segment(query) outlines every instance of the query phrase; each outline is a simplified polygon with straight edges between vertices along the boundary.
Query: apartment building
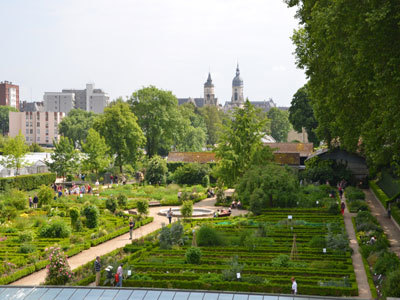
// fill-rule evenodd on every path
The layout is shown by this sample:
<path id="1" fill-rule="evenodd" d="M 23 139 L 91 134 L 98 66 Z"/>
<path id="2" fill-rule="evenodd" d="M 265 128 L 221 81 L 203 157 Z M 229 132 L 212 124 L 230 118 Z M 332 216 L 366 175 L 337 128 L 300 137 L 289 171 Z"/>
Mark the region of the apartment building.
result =
<path id="1" fill-rule="evenodd" d="M 0 105 L 6 106 L 10 106 L 18 109 L 19 107 L 19 86 L 12 83 L 13 82 L 3 81 L 5 82 L 0 82 Z"/>
<path id="2" fill-rule="evenodd" d="M 87 111 L 91 111 L 97 113 L 103 113 L 104 109 L 108 104 L 109 98 L 108 94 L 101 89 L 95 89 L 94 84 L 86 84 L 86 89 L 82 90 L 72 89 L 63 89 L 62 92 L 65 93 L 75 93 L 75 108 L 80 109 Z"/>
<path id="3" fill-rule="evenodd" d="M 45 92 L 44 97 L 44 111 L 49 112 L 62 112 L 66 114 L 68 114 L 69 111 L 75 107 L 75 95 L 74 93 L 62 92 Z"/>
<path id="4" fill-rule="evenodd" d="M 14 137 L 21 132 L 25 137 L 27 143 L 30 144 L 35 143 L 46 146 L 53 146 L 53 140 L 59 140 L 58 126 L 65 114 L 62 112 L 36 112 L 9 112 L 9 136 Z"/>

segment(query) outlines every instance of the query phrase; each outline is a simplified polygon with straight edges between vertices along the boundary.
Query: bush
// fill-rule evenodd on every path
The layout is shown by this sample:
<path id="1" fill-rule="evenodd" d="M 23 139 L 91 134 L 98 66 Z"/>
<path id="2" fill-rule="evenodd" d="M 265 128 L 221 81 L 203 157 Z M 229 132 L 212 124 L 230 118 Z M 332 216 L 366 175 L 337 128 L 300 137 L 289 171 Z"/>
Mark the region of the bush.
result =
<path id="1" fill-rule="evenodd" d="M 198 245 L 201 246 L 216 246 L 223 245 L 223 240 L 221 236 L 217 230 L 207 225 L 203 225 L 197 232 L 196 239 Z"/>
<path id="2" fill-rule="evenodd" d="M 274 267 L 278 268 L 282 268 L 282 267 L 286 268 L 288 267 L 290 263 L 290 259 L 288 255 L 282 254 L 281 254 L 276 257 L 277 258 L 272 259 L 271 264 Z"/>
<path id="3" fill-rule="evenodd" d="M 28 254 L 36 251 L 36 246 L 31 244 L 22 244 L 19 249 L 19 252 L 24 254 Z"/>
<path id="4" fill-rule="evenodd" d="M 74 226 L 74 225 L 77 221 L 78 220 L 80 213 L 79 215 L 79 210 L 77 208 L 73 207 L 71 209 L 70 207 L 69 213 L 71 220 L 71 225 Z"/>
<path id="5" fill-rule="evenodd" d="M 381 274 L 387 274 L 400 268 L 400 260 L 395 253 L 389 252 L 383 252 L 378 258 L 374 267 L 374 273 Z"/>
<path id="6" fill-rule="evenodd" d="M 60 248 L 55 248 L 51 247 L 50 249 L 49 258 L 50 262 L 47 267 L 47 274 L 45 282 L 46 285 L 64 285 L 71 280 L 73 274 L 70 269 L 66 256 L 61 250 Z"/>
<path id="7" fill-rule="evenodd" d="M 202 180 L 202 183 L 203 187 L 208 187 L 210 184 L 210 177 L 209 175 L 205 175 Z"/>
<path id="8" fill-rule="evenodd" d="M 166 182 L 166 175 L 168 170 L 166 160 L 157 155 L 152 157 L 149 161 L 146 169 L 145 178 L 146 181 L 152 184 L 165 184 Z"/>
<path id="9" fill-rule="evenodd" d="M 329 213 L 335 215 L 340 213 L 340 211 L 339 204 L 335 202 L 334 202 L 330 204 L 328 210 Z"/>
<path id="10" fill-rule="evenodd" d="M 395 271 L 390 273 L 389 273 L 387 277 L 383 286 L 383 293 L 385 297 L 400 297 L 400 271 L 399 269 Z"/>
<path id="11" fill-rule="evenodd" d="M 122 208 L 126 207 L 128 200 L 127 196 L 124 194 L 120 193 L 117 197 L 117 201 L 120 208 Z"/>
<path id="12" fill-rule="evenodd" d="M 98 206 L 92 205 L 88 205 L 90 206 L 86 206 L 83 211 L 83 214 L 86 218 L 86 226 L 89 228 L 94 228 L 98 227 L 99 215 L 99 211 L 97 207 Z"/>
<path id="13" fill-rule="evenodd" d="M 187 263 L 192 264 L 200 264 L 202 254 L 200 249 L 196 247 L 192 247 L 188 248 L 185 255 L 186 261 Z"/>
<path id="14" fill-rule="evenodd" d="M 169 227 L 165 226 L 163 226 L 160 231 L 159 236 L 160 249 L 171 249 L 172 245 L 171 232 Z"/>
<path id="15" fill-rule="evenodd" d="M 7 202 L 7 206 L 8 205 L 15 207 L 15 209 L 20 210 L 22 210 L 26 208 L 27 206 L 27 198 L 25 193 L 16 189 L 12 189 L 10 193 L 7 194 L 8 198 L 6 202 Z"/>
<path id="16" fill-rule="evenodd" d="M 365 196 L 364 192 L 360 189 L 355 187 L 350 186 L 345 188 L 345 193 L 346 199 L 351 201 L 356 200 L 365 200 Z"/>
<path id="17" fill-rule="evenodd" d="M 309 240 L 308 246 L 314 248 L 319 248 L 321 249 L 326 248 L 326 241 L 324 237 L 322 236 L 313 236 L 310 241 Z"/>
<path id="18" fill-rule="evenodd" d="M 210 169 L 208 165 L 204 164 L 193 163 L 189 163 L 177 168 L 177 169 L 173 174 L 172 178 L 175 183 L 180 184 L 194 185 L 203 183 L 203 179 L 205 176 L 210 174 Z"/>
<path id="19" fill-rule="evenodd" d="M 21 190 L 31 190 L 39 188 L 42 185 L 50 185 L 55 182 L 56 178 L 56 173 L 39 173 L 41 174 L 23 175 L 14 177 L 0 178 L 0 190 L 5 190 L 8 188 L 15 188 Z"/>
<path id="20" fill-rule="evenodd" d="M 49 223 L 42 226 L 39 231 L 39 235 L 42 237 L 51 238 L 64 238 L 69 237 L 71 231 L 68 225 L 62 220 L 58 219 L 55 219 L 49 222 Z"/>
<path id="21" fill-rule="evenodd" d="M 145 199 L 138 199 L 136 203 L 137 209 L 140 215 L 147 215 L 148 213 L 148 209 L 149 205 L 147 200 Z"/>
<path id="22" fill-rule="evenodd" d="M 237 273 L 241 273 L 244 267 L 243 265 L 239 264 L 237 255 L 232 258 L 232 260 L 230 263 L 230 268 L 226 270 L 223 270 L 222 275 L 222 279 L 225 281 L 236 281 L 241 280 L 237 278 Z"/>
<path id="23" fill-rule="evenodd" d="M 26 231 L 19 233 L 18 240 L 20 243 L 31 242 L 33 239 L 33 232 L 29 231 Z"/>
<path id="24" fill-rule="evenodd" d="M 43 185 L 42 185 L 39 190 L 38 195 L 39 201 L 38 206 L 40 207 L 50 204 L 53 199 L 54 195 L 54 191 L 49 186 Z"/>
<path id="25" fill-rule="evenodd" d="M 117 199 L 116 201 L 115 197 L 111 196 L 112 197 L 108 197 L 105 204 L 107 209 L 111 211 L 113 213 L 115 213 L 117 206 Z"/>
<path id="26" fill-rule="evenodd" d="M 184 243 L 184 229 L 181 223 L 179 221 L 172 224 L 170 230 L 171 240 L 171 244 L 174 245 L 183 245 Z"/>
<path id="27" fill-rule="evenodd" d="M 184 218 L 188 218 L 192 216 L 193 212 L 193 202 L 189 200 L 187 201 L 183 201 L 183 203 L 180 209 L 180 211 L 182 215 Z"/>

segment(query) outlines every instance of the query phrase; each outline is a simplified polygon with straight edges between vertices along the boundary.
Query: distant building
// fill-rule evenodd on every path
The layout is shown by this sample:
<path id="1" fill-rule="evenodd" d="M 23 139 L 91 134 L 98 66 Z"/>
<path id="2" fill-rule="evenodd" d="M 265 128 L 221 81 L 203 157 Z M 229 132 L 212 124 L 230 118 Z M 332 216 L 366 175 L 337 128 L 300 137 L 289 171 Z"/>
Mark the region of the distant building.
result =
<path id="1" fill-rule="evenodd" d="M 175 162 L 194 163 L 209 163 L 216 162 L 216 157 L 214 152 L 169 152 L 167 160 L 167 162 Z"/>
<path id="2" fill-rule="evenodd" d="M 298 161 L 299 165 L 304 165 L 305 161 L 313 152 L 313 144 L 311 143 L 264 143 L 265 146 L 269 146 L 270 148 L 274 149 L 274 153 L 275 157 L 284 158 L 288 158 L 294 156 L 298 156 Z"/>
<path id="3" fill-rule="evenodd" d="M 50 153 L 44 152 L 37 152 L 33 153 L 28 153 L 22 158 L 27 165 L 19 169 L 19 175 L 24 175 L 42 173 L 46 173 L 51 172 L 46 164 L 46 161 L 53 162 L 51 158 Z M 0 177 L 9 177 L 16 176 L 16 169 L 12 168 L 8 168 L 0 163 Z M 0 156 L 0 162 L 4 157 L 5 156 Z"/>
<path id="4" fill-rule="evenodd" d="M 5 82 L 0 82 L 0 105 L 6 106 L 10 106 L 18 109 L 19 107 L 19 86 L 14 84 L 11 83 L 13 82 L 3 81 Z"/>
<path id="5" fill-rule="evenodd" d="M 97 113 L 103 113 L 104 109 L 108 104 L 109 100 L 109 95 L 102 90 L 94 88 L 94 84 L 86 84 L 86 89 L 82 90 L 68 89 L 63 89 L 62 92 L 65 93 L 75 93 L 75 108 L 80 109 L 87 111 L 91 111 Z"/>
<path id="6" fill-rule="evenodd" d="M 305 129 L 306 128 L 302 128 L 302 132 L 300 132 L 300 133 L 293 129 L 291 129 L 288 133 L 287 141 L 290 142 L 296 142 L 305 143 L 309 143 L 308 139 L 308 135 Z"/>
<path id="7" fill-rule="evenodd" d="M 59 138 L 58 126 L 62 119 L 66 114 L 62 112 L 38 112 L 9 112 L 9 129 L 10 127 L 9 136 L 11 137 L 15 137 L 21 132 L 25 137 L 27 144 L 35 143 L 46 146 L 50 146 L 53 145 L 53 140 L 58 140 Z"/>
<path id="8" fill-rule="evenodd" d="M 20 102 L 20 106 L 19 108 L 20 112 L 29 112 L 44 111 L 44 103 L 43 101 L 39 102 L 32 102 L 22 101 L 24 102 Z"/>
<path id="9" fill-rule="evenodd" d="M 207 105 L 211 105 L 216 106 L 218 105 L 218 100 L 215 96 L 214 87 L 214 85 L 211 78 L 211 74 L 209 72 L 207 80 L 204 85 L 204 98 L 191 98 L 193 97 L 185 98 L 178 98 L 178 104 L 181 105 L 185 103 L 191 103 L 197 107 L 203 107 Z"/>
<path id="10" fill-rule="evenodd" d="M 87 111 L 91 111 L 97 113 L 103 113 L 104 109 L 108 104 L 109 100 L 109 95 L 100 89 L 95 89 L 93 84 L 87 84 L 86 89 L 82 90 L 72 89 L 63 89 L 62 92 L 46 92 L 44 96 L 44 110 L 51 112 L 63 112 L 67 114 L 72 108 L 81 109 Z"/>

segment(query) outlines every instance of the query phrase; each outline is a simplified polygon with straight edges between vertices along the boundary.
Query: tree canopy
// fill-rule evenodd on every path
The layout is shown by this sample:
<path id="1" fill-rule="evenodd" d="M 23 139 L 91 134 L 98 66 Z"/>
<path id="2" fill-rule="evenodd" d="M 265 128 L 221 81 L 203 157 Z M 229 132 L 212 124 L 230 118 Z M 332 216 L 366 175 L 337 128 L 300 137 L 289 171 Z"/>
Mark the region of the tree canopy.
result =
<path id="1" fill-rule="evenodd" d="M 16 108 L 8 106 L 0 106 L 0 126 L 2 134 L 5 135 L 9 132 L 9 112 L 16 112 L 18 111 Z"/>
<path id="2" fill-rule="evenodd" d="M 267 116 L 268 117 L 270 121 L 270 125 L 271 135 L 277 142 L 286 142 L 287 140 L 288 134 L 291 128 L 291 125 L 288 118 L 288 114 L 287 111 L 284 111 L 274 107 L 268 111 Z"/>
<path id="3" fill-rule="evenodd" d="M 138 123 L 143 131 L 146 139 L 145 144 L 146 153 L 150 157 L 166 151 L 168 153 L 177 137 L 182 131 L 184 127 L 181 121 L 181 115 L 178 109 L 178 102 L 176 97 L 169 91 L 160 90 L 153 86 L 149 86 L 141 89 L 133 93 L 131 97 L 128 101 L 132 111 L 138 118 Z"/>
<path id="4" fill-rule="evenodd" d="M 97 131 L 90 127 L 86 138 L 87 142 L 82 145 L 82 150 L 86 156 L 83 160 L 83 165 L 85 169 L 89 171 L 93 171 L 97 174 L 104 169 L 109 166 L 111 160 L 108 154 L 109 148 L 106 143 L 105 138 L 101 136 Z"/>
<path id="5" fill-rule="evenodd" d="M 337 144 L 349 151 L 363 151 L 370 165 L 378 169 L 384 166 L 395 165 L 400 174 L 400 157 L 398 149 L 400 148 L 400 95 L 400 18 L 400 6 L 398 1 L 389 0 L 377 1 L 340 0 L 336 1 L 286 0 L 289 6 L 298 6 L 297 16 L 301 25 L 293 36 L 298 67 L 305 69 L 309 81 L 308 86 L 312 101 L 315 117 L 318 122 L 317 132 L 319 136 L 332 146 Z"/>
<path id="6" fill-rule="evenodd" d="M 247 170 L 252 164 L 262 162 L 264 163 L 273 159 L 271 148 L 263 146 L 261 139 L 264 135 L 263 129 L 267 120 L 264 118 L 260 118 L 256 108 L 247 100 L 242 108 L 235 108 L 231 119 L 223 126 L 221 135 L 216 148 L 216 156 L 219 160 L 217 166 L 217 172 L 219 177 L 229 186 L 233 186 L 237 181 Z"/>
<path id="7" fill-rule="evenodd" d="M 115 165 L 119 167 L 122 174 L 124 164 L 135 164 L 141 153 L 140 147 L 144 144 L 145 140 L 143 133 L 137 122 L 137 118 L 130 110 L 129 105 L 121 100 L 118 100 L 109 107 L 105 108 L 104 113 L 95 118 L 94 127 L 104 138 L 109 148 L 109 154 L 115 157 Z"/>
<path id="8" fill-rule="evenodd" d="M 96 115 L 95 113 L 86 111 L 79 109 L 72 109 L 68 114 L 60 123 L 58 127 L 59 129 L 59 133 L 68 138 L 72 141 L 74 146 L 77 147 L 77 146 L 81 147 L 83 142 L 85 142 L 87 137 L 88 131 L 93 125 L 94 119 Z"/>
<path id="9" fill-rule="evenodd" d="M 6 139 L 3 147 L 3 154 L 5 157 L 1 162 L 9 168 L 16 168 L 16 175 L 19 175 L 19 171 L 22 167 L 26 165 L 24 158 L 25 154 L 29 151 L 29 147 L 25 143 L 25 137 L 20 133 L 15 137 L 10 137 Z"/>
<path id="10" fill-rule="evenodd" d="M 54 140 L 53 144 L 55 148 L 51 156 L 52 162 L 48 162 L 46 163 L 49 167 L 51 171 L 57 173 L 60 177 L 60 175 L 64 178 L 68 174 L 76 172 L 77 165 L 79 160 L 77 150 L 74 149 L 73 142 L 69 138 L 61 136 L 59 141 Z"/>
<path id="11" fill-rule="evenodd" d="M 317 129 L 318 123 L 315 118 L 313 109 L 310 98 L 309 93 L 307 89 L 307 85 L 303 85 L 293 96 L 289 110 L 289 120 L 297 132 L 301 132 L 304 127 L 308 136 L 308 140 L 314 144 L 314 146 L 319 146 L 319 140 L 315 132 L 316 127 Z"/>

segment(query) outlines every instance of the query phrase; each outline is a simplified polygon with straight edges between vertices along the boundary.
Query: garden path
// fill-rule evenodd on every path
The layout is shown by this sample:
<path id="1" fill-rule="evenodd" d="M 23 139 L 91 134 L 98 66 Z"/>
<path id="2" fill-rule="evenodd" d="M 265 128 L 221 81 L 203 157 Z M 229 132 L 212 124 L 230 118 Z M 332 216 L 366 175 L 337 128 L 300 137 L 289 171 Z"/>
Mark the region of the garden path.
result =
<path id="1" fill-rule="evenodd" d="M 387 217 L 387 212 L 380 201 L 376 197 L 372 191 L 369 189 L 364 191 L 366 196 L 366 200 L 370 208 L 372 214 L 376 217 L 382 228 L 390 243 L 390 250 L 395 253 L 400 257 L 400 228 L 394 220 Z"/>
<path id="2" fill-rule="evenodd" d="M 85 250 L 82 252 L 67 259 L 72 270 L 81 266 L 93 260 L 98 256 L 104 255 L 116 249 L 123 247 L 132 242 L 129 239 L 129 232 L 103 243 Z M 154 217 L 154 221 L 133 231 L 133 239 L 140 238 L 158 229 L 168 221 L 166 217 L 158 215 L 160 207 L 151 207 L 149 210 L 149 216 Z M 45 281 L 46 273 L 46 269 L 38 271 L 18 280 L 9 285 L 39 285 Z M 195 204 L 194 207 L 208 208 L 214 211 L 216 209 L 214 205 L 217 199 L 215 198 L 208 198 Z M 232 216 L 236 216 L 247 213 L 247 210 L 242 210 L 232 209 Z M 173 218 L 173 222 L 177 220 L 177 218 Z M 162 207 L 166 209 L 170 207 Z"/>
<path id="3" fill-rule="evenodd" d="M 354 226 L 353 228 L 352 218 L 355 214 L 350 213 L 346 207 L 344 214 L 344 219 L 345 227 L 349 237 L 350 242 L 350 246 L 353 250 L 352 258 L 353 266 L 356 277 L 358 288 L 359 298 L 368 299 L 372 299 L 372 295 L 370 290 L 366 273 L 363 263 L 361 255 L 359 251 L 359 247 L 356 236 Z"/>

